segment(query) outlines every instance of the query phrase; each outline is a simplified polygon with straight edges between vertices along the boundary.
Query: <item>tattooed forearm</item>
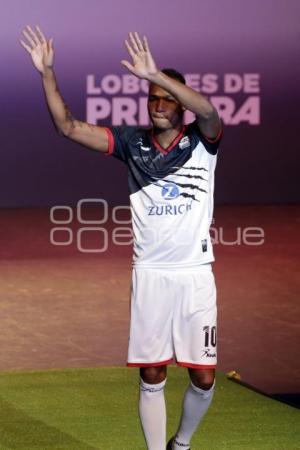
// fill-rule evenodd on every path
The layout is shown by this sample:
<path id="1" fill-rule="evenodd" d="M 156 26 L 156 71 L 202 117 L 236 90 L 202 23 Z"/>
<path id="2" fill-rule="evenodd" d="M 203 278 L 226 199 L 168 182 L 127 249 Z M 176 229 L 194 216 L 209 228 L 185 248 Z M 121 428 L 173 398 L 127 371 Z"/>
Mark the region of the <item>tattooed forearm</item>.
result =
<path id="1" fill-rule="evenodd" d="M 65 102 L 64 104 L 64 108 L 66 120 L 67 121 L 70 123 L 71 127 L 71 129 L 74 129 L 75 127 L 75 119 L 72 114 L 67 104 Z"/>
<path id="2" fill-rule="evenodd" d="M 85 122 L 80 121 L 74 118 L 74 117 L 67 104 L 65 102 L 64 104 L 64 108 L 66 121 L 70 124 L 70 129 L 73 130 L 74 130 L 76 126 L 82 128 L 87 128 L 92 132 L 96 131 L 95 130 L 95 126 L 92 125 Z"/>
<path id="3" fill-rule="evenodd" d="M 47 105 L 53 122 L 55 127 L 59 134 L 68 136 L 74 129 L 76 125 L 75 120 L 68 106 L 64 101 L 59 89 L 53 69 L 48 69 L 43 76 L 43 84 L 47 102 Z"/>

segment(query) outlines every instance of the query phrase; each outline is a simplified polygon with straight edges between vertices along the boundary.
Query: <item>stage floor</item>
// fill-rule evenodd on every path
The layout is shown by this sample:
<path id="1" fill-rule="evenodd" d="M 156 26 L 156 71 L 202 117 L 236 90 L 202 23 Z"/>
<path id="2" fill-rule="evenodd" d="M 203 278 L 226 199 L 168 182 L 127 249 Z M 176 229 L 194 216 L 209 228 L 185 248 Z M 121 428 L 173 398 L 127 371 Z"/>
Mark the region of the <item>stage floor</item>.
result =
<path id="1" fill-rule="evenodd" d="M 75 218 L 71 224 L 53 224 L 49 218 L 49 208 L 43 209 L 1 209 L 0 214 L 1 249 L 0 254 L 0 343 L 1 347 L 0 370 L 17 370 L 80 367 L 117 366 L 125 364 L 128 336 L 131 245 L 113 245 L 112 240 L 116 228 L 129 226 L 113 223 L 111 210 L 105 224 L 79 224 Z M 220 206 L 216 208 L 212 234 L 216 242 L 214 268 L 218 290 L 218 339 L 219 371 L 237 370 L 244 381 L 268 393 L 294 393 L 300 391 L 299 349 L 300 337 L 299 314 L 300 307 L 299 300 L 300 285 L 299 276 L 299 240 L 300 206 Z M 68 246 L 51 245 L 50 234 L 54 227 L 72 228 L 73 240 Z M 66 241 L 72 232 L 60 230 L 53 234 L 54 240 Z M 100 253 L 81 252 L 80 246 L 87 250 L 103 248 L 107 245 L 107 251 Z M 86 218 L 97 217 L 99 211 L 89 209 L 84 212 Z M 126 242 L 127 230 L 119 230 L 119 240 Z M 79 229 L 87 227 L 99 227 L 103 230 L 82 230 L 78 244 Z"/>

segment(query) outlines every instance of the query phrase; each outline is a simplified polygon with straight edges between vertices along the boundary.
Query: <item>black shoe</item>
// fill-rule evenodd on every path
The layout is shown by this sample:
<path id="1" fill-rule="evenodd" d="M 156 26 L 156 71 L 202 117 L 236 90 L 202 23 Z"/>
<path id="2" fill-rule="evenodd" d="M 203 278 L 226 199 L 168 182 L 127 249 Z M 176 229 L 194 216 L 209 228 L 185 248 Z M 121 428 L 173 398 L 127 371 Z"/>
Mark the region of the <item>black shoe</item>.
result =
<path id="1" fill-rule="evenodd" d="M 167 445 L 166 450 L 172 450 L 173 436 L 169 441 Z"/>
<path id="2" fill-rule="evenodd" d="M 173 436 L 169 441 L 167 445 L 166 450 L 172 450 L 173 447 L 172 446 L 174 438 Z M 191 450 L 190 447 L 189 449 L 185 449 L 187 450 Z"/>

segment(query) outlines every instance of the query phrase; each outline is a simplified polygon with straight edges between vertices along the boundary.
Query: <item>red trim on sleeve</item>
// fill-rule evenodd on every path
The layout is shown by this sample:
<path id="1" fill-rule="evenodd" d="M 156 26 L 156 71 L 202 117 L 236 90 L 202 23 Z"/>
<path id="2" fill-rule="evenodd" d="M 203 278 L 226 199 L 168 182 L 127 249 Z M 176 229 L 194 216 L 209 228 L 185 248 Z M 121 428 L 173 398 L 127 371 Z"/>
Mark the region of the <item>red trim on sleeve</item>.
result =
<path id="1" fill-rule="evenodd" d="M 180 362 L 176 361 L 176 364 L 179 366 L 195 369 L 209 369 L 216 368 L 216 364 L 209 365 L 195 364 L 187 362 Z"/>
<path id="2" fill-rule="evenodd" d="M 213 139 L 211 138 L 209 138 L 203 134 L 203 135 L 208 142 L 213 143 L 217 142 L 220 138 L 222 135 L 223 131 L 223 127 L 221 127 L 219 132 L 218 133 L 217 137 Z"/>
<path id="3" fill-rule="evenodd" d="M 127 367 L 156 367 L 170 364 L 174 361 L 172 357 L 171 359 L 165 361 L 150 363 L 127 363 Z"/>
<path id="4" fill-rule="evenodd" d="M 105 151 L 105 155 L 108 156 L 112 155 L 112 154 L 114 150 L 114 137 L 110 129 L 105 127 L 104 130 L 106 131 L 108 139 L 108 149 L 106 153 Z"/>

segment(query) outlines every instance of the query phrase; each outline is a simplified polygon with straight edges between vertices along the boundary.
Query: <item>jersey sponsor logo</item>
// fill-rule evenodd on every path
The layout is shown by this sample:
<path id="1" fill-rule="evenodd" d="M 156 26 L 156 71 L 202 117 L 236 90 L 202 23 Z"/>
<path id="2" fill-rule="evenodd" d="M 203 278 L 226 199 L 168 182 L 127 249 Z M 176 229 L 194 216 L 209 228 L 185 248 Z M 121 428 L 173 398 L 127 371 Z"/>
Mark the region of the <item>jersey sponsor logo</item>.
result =
<path id="1" fill-rule="evenodd" d="M 182 183 L 176 182 L 176 185 L 175 183 L 171 183 L 169 182 L 162 187 L 161 193 L 162 197 L 166 200 L 171 200 L 175 199 L 180 196 L 184 198 L 186 198 L 199 202 L 200 200 L 196 198 L 196 195 L 200 192 L 207 193 L 207 191 L 206 190 L 201 188 L 197 185 L 192 183 Z M 191 192 L 191 190 L 195 192 L 195 194 L 188 192 L 184 191 L 187 189 Z M 180 191 L 179 187 L 183 189 Z"/>
<path id="2" fill-rule="evenodd" d="M 180 191 L 177 185 L 173 183 L 166 183 L 162 188 L 161 194 L 163 198 L 167 200 L 171 200 L 176 198 L 180 195 Z"/>
<path id="3" fill-rule="evenodd" d="M 184 214 L 188 211 L 191 210 L 191 203 L 187 204 L 181 203 L 183 204 L 176 205 L 166 204 L 168 205 L 153 206 L 149 206 L 148 209 L 148 215 L 151 216 L 172 215 L 180 215 Z"/>
<path id="4" fill-rule="evenodd" d="M 191 206 L 192 202 L 187 203 L 182 203 L 174 205 L 170 203 L 159 205 L 148 206 L 148 216 L 177 215 L 182 215 L 191 210 Z M 173 200 L 181 196 L 185 197 L 184 193 L 180 192 L 179 187 L 174 182 L 169 182 L 161 186 L 161 195 L 164 200 Z M 190 195 L 186 195 L 186 196 L 190 197 Z"/>

